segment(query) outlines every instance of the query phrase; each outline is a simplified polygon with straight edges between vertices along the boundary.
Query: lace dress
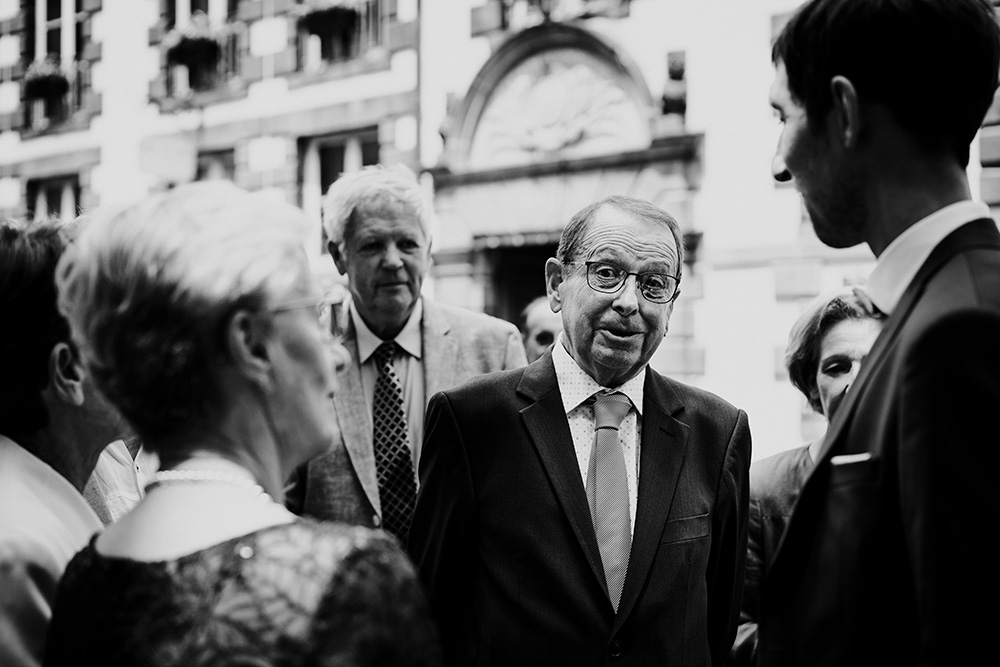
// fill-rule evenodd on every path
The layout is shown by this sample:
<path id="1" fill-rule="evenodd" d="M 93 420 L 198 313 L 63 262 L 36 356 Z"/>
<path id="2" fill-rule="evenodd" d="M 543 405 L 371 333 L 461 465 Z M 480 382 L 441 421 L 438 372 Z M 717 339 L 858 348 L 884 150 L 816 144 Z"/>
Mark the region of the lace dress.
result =
<path id="1" fill-rule="evenodd" d="M 367 529 L 299 520 L 294 523 L 266 528 L 174 560 L 150 563 L 100 555 L 93 541 L 72 559 L 60 584 L 46 647 L 46 665 L 164 666 L 281 665 L 363 666 L 388 665 L 437 665 L 440 656 L 425 600 L 407 557 L 390 536 Z"/>

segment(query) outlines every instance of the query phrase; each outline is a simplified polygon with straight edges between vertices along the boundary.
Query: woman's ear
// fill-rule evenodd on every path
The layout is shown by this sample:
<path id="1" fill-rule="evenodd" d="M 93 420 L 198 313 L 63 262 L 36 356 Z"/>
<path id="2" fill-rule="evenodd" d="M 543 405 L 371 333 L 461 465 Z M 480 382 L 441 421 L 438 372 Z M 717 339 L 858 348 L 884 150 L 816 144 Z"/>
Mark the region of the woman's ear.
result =
<path id="1" fill-rule="evenodd" d="M 79 407 L 83 405 L 85 398 L 83 386 L 83 377 L 84 373 L 82 365 L 74 348 L 68 342 L 59 342 L 51 349 L 49 360 L 49 375 L 50 383 L 59 398 L 66 403 Z"/>
<path id="2" fill-rule="evenodd" d="M 272 362 L 269 347 L 269 323 L 260 315 L 240 308 L 229 319 L 226 325 L 225 338 L 228 355 L 236 371 L 255 384 L 265 389 L 270 388 L 271 380 Z"/>

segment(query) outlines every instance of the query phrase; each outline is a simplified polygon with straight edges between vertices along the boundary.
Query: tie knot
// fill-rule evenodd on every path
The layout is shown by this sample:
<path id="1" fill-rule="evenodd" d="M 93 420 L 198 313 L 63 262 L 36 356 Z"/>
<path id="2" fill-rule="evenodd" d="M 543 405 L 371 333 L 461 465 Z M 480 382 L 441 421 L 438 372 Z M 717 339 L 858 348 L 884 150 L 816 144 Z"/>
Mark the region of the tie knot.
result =
<path id="1" fill-rule="evenodd" d="M 594 396 L 595 429 L 610 428 L 617 430 L 631 407 L 631 402 L 625 394 L 618 392 L 612 393 L 599 393 Z"/>
<path id="2" fill-rule="evenodd" d="M 395 354 L 396 344 L 394 341 L 386 341 L 381 343 L 374 353 L 375 358 L 379 366 L 383 366 L 389 363 L 391 363 Z"/>

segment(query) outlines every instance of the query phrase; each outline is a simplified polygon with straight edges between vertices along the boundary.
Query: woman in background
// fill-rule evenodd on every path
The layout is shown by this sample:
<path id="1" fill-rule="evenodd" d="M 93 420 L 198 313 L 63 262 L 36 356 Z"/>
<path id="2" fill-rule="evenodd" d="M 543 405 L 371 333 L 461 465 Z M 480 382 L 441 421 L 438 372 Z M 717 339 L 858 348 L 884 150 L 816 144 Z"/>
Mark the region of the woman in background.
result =
<path id="1" fill-rule="evenodd" d="M 329 334 L 329 304 L 311 273 L 303 247 L 310 227 L 303 213 L 294 207 L 218 180 L 181 186 L 112 215 L 96 215 L 58 266 L 60 300 L 90 375 L 160 460 L 160 470 L 137 507 L 97 537 L 72 560 L 61 582 L 48 639 L 46 665 L 428 665 L 437 663 L 436 640 L 417 581 L 405 555 L 392 538 L 370 530 L 301 520 L 280 504 L 282 484 L 294 468 L 325 449 L 333 437 L 332 396 L 337 388 L 337 374 L 350 359 Z"/>
<path id="2" fill-rule="evenodd" d="M 785 355 L 785 363 L 792 384 L 804 394 L 810 407 L 830 421 L 853 383 L 864 360 L 881 330 L 882 316 L 876 313 L 862 290 L 856 287 L 846 287 L 830 293 L 821 295 L 809 303 L 791 329 Z M 740 624 L 736 640 L 726 664 L 734 667 L 756 665 L 758 608 L 766 572 L 786 526 L 799 492 L 822 447 L 824 441 L 820 438 L 810 444 L 781 452 L 751 464 L 747 563 Z"/>

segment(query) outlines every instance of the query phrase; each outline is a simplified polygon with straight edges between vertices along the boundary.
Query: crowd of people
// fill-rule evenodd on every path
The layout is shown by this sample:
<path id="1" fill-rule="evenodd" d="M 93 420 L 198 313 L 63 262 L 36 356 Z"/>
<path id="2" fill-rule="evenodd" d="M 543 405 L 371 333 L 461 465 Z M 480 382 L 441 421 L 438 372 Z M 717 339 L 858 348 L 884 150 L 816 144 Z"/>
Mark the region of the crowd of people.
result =
<path id="1" fill-rule="evenodd" d="M 637 665 L 829 666 L 977 664 L 988 657 L 997 577 L 979 533 L 1000 518 L 990 475 L 1000 462 L 988 436 L 1000 401 L 1000 233 L 986 206 L 972 200 L 966 173 L 970 145 L 994 97 L 1000 68 L 1000 30 L 988 0 L 809 0 L 793 14 L 774 43 L 771 103 L 783 123 L 772 176 L 795 183 L 820 241 L 836 249 L 866 243 L 878 259 L 868 282 L 817 296 L 791 328 L 785 359 L 790 381 L 828 425 L 822 438 L 753 462 L 749 415 L 719 396 L 660 374 L 648 364 L 666 335 L 683 279 L 684 248 L 677 220 L 653 203 L 616 193 L 589 204 L 566 222 L 555 255 L 539 269 L 544 295 L 526 305 L 518 325 L 434 301 L 421 293 L 431 259 L 431 200 L 410 170 L 379 165 L 341 176 L 323 199 L 323 224 L 329 252 L 348 285 L 348 301 L 323 291 L 304 249 L 310 225 L 300 208 L 220 180 L 182 185 L 121 208 L 100 208 L 76 220 L 0 223 L 0 665 L 317 665 L 335 667 L 510 665 Z"/>

